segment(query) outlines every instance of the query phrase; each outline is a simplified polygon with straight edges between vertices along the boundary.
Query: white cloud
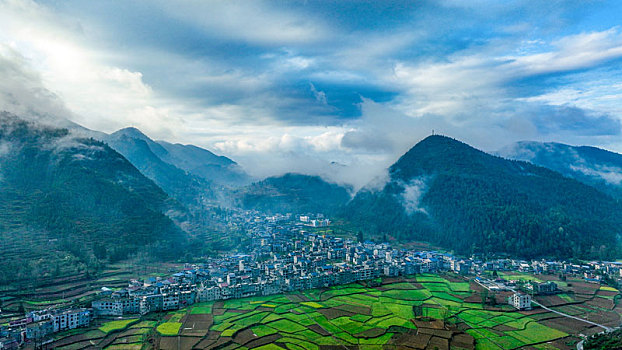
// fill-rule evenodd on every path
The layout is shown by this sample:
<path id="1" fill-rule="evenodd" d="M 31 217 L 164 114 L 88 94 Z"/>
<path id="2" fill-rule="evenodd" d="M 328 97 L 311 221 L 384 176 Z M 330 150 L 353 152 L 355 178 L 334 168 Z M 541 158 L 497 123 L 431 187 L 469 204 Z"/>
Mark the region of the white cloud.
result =
<path id="1" fill-rule="evenodd" d="M 622 34 L 618 28 L 612 28 L 606 31 L 585 33 L 565 36 L 551 43 L 552 50 L 544 52 L 518 56 L 509 56 L 506 58 L 514 60 L 509 66 L 527 75 L 566 71 L 590 67 L 608 60 L 622 57 Z"/>
<path id="2" fill-rule="evenodd" d="M 572 170 L 581 172 L 586 175 L 594 177 L 600 178 L 610 184 L 617 185 L 622 184 L 622 169 L 618 167 L 602 166 L 597 167 L 593 168 L 583 165 L 569 165 Z"/>
<path id="3" fill-rule="evenodd" d="M 495 41 L 475 51 L 457 52 L 441 62 L 425 62 L 414 65 L 408 62 L 399 62 L 395 64 L 394 73 L 389 79 L 404 92 L 398 100 L 397 107 L 409 115 L 422 115 L 428 113 L 449 115 L 461 113 L 465 111 L 491 113 L 514 101 L 512 94 L 508 93 L 507 84 L 514 80 L 547 73 L 564 72 L 590 67 L 610 60 L 622 57 L 622 34 L 617 27 L 605 31 L 568 35 L 548 44 L 540 40 L 535 40 L 528 43 L 530 50 L 524 50 L 524 43 L 520 45 L 517 54 L 507 55 L 501 53 Z M 537 101 L 535 100 L 518 99 L 522 101 Z"/>
<path id="4" fill-rule="evenodd" d="M 605 114 L 615 116 L 622 116 L 622 84 L 619 84 L 616 78 L 604 73 L 604 76 L 590 77 L 589 76 L 576 83 L 571 83 L 563 87 L 557 88 L 549 92 L 519 100 L 532 103 L 540 103 L 555 106 L 572 106 Z"/>
<path id="5" fill-rule="evenodd" d="M 6 46 L 0 44 L 0 111 L 6 111 L 27 118 L 33 118 L 57 125 L 66 118 L 74 116 L 66 107 L 62 100 L 55 94 L 44 87 L 42 83 L 40 74 L 32 69 L 29 65 L 27 60 L 17 52 Z"/>
<path id="6" fill-rule="evenodd" d="M 33 71 L 40 71 L 41 86 L 58 96 L 72 113 L 56 110 L 61 117 L 67 117 L 90 128 L 109 132 L 131 123 L 149 132 L 157 132 L 174 122 L 167 109 L 159 103 L 151 87 L 144 83 L 141 73 L 124 68 L 112 66 L 105 63 L 106 53 L 87 48 L 80 24 L 50 11 L 46 8 L 28 0 L 23 1 L 7 1 L 0 4 L 0 22 L 3 30 L 0 35 L 0 40 L 17 53 Z"/>
<path id="7" fill-rule="evenodd" d="M 317 90 L 313 84 L 311 82 L 310 84 L 310 88 L 315 97 L 316 100 L 323 105 L 327 105 L 327 98 L 325 92 Z"/>
<path id="8" fill-rule="evenodd" d="M 421 201 L 427 189 L 427 178 L 415 178 L 406 183 L 401 184 L 404 190 L 400 195 L 401 202 L 407 214 L 411 215 L 417 212 L 427 214 L 427 211 L 421 205 Z"/>
<path id="9" fill-rule="evenodd" d="M 326 175 L 335 181 L 351 183 L 359 187 L 377 176 L 415 143 L 435 130 L 464 140 L 484 149 L 497 149 L 500 145 L 519 139 L 539 137 L 538 130 L 524 115 L 531 105 L 570 105 L 620 115 L 620 87 L 615 88 L 615 82 L 595 82 L 594 89 L 562 88 L 529 98 L 517 99 L 506 85 L 513 80 L 545 73 L 587 68 L 622 56 L 622 36 L 617 28 L 606 31 L 571 35 L 549 42 L 530 38 L 501 45 L 496 40 L 435 59 L 400 55 L 406 50 L 416 50 L 419 42 L 434 35 L 423 28 L 402 27 L 395 31 L 346 33 L 313 15 L 282 9 L 261 1 L 243 2 L 219 1 L 158 2 L 155 6 L 187 27 L 199 28 L 202 37 L 253 47 L 263 45 L 268 54 L 249 50 L 251 56 L 256 53 L 261 67 L 250 67 L 153 47 L 130 48 L 118 54 L 105 44 L 98 44 L 96 29 L 70 16 L 65 16 L 29 0 L 0 0 L 0 42 L 5 46 L 0 55 L 0 75 L 0 90 L 5 91 L 2 104 L 35 112 L 66 116 L 90 128 L 109 132 L 122 127 L 134 125 L 153 137 L 175 142 L 192 143 L 227 154 L 259 176 L 275 175 L 287 171 Z M 300 120 L 311 113 L 291 106 L 301 106 L 302 96 L 280 92 L 282 80 L 290 78 L 375 88 L 400 94 L 394 101 L 382 104 L 363 97 L 361 119 L 346 119 L 327 128 Z M 304 106 L 317 109 L 315 115 L 332 112 L 330 90 L 322 91 L 304 81 L 300 90 L 307 94 Z M 178 97 L 165 94 L 153 81 L 158 79 L 137 68 L 165 66 L 162 80 L 176 85 L 175 91 L 183 91 L 187 85 L 191 96 Z M 119 62 L 132 62 L 131 68 Z"/>

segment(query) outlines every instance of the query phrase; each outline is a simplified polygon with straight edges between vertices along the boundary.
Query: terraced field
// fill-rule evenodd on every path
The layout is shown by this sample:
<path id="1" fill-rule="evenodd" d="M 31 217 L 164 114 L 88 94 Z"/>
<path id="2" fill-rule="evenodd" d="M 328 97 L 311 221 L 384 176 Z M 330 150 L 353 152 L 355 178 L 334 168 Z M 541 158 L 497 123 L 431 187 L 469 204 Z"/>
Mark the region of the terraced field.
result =
<path id="1" fill-rule="evenodd" d="M 31 287 L 4 286 L 0 287 L 0 301 L 2 306 L 0 314 L 0 324 L 6 323 L 10 320 L 21 316 L 20 307 L 23 307 L 26 312 L 39 309 L 64 307 L 69 305 L 80 306 L 89 306 L 91 302 L 100 291 L 102 287 L 115 288 L 126 287 L 129 279 L 138 277 L 166 276 L 170 268 L 177 268 L 176 265 L 155 265 L 144 269 L 130 263 L 112 264 L 105 270 L 98 273 L 96 277 L 91 277 L 81 273 L 55 278 L 46 279 L 41 286 Z"/>
<path id="2" fill-rule="evenodd" d="M 418 275 L 411 278 L 386 279 L 379 283 L 360 283 L 288 294 L 221 301 L 194 305 L 189 308 L 167 313 L 151 314 L 140 320 L 110 320 L 94 326 L 96 328 L 61 336 L 53 345 L 61 349 L 75 349 L 86 345 L 94 348 L 127 349 L 154 348 L 163 349 L 246 348 L 308 350 L 337 348 L 362 349 L 514 349 L 528 347 L 534 349 L 573 349 L 579 332 L 586 334 L 598 332 L 598 328 L 539 309 L 528 312 L 517 312 L 505 305 L 495 307 L 481 306 L 480 285 L 467 282 L 460 277 L 451 275 Z M 543 303 L 581 316 L 601 315 L 599 320 L 614 324 L 620 322 L 620 309 L 614 301 L 618 291 L 577 281 L 572 281 L 573 289 L 564 294 L 544 298 Z M 497 295 L 500 304 L 506 295 Z"/>

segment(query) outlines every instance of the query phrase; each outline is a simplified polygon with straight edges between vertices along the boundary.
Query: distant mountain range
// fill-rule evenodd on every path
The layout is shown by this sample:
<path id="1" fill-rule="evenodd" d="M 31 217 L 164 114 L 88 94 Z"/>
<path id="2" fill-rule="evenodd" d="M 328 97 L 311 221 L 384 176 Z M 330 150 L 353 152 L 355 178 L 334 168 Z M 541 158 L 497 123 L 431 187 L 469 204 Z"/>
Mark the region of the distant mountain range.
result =
<path id="1" fill-rule="evenodd" d="M 150 151 L 162 161 L 172 165 L 192 175 L 220 185 L 242 185 L 250 183 L 251 179 L 237 163 L 226 157 L 217 155 L 205 149 L 192 145 L 173 144 L 163 141 L 154 141 L 135 128 L 126 128 L 113 133 L 104 140 L 115 145 L 120 145 L 127 140 L 137 140 L 144 141 L 148 147 Z"/>
<path id="2" fill-rule="evenodd" d="M 479 151 L 466 144 L 444 136 L 430 136 L 417 144 L 389 168 L 390 179 L 381 190 L 362 189 L 347 206 L 343 213 L 348 220 L 374 235 L 387 235 L 403 241 L 426 240 L 465 253 L 501 252 L 526 257 L 549 256 L 574 257 L 611 257 L 619 252 L 619 236 L 622 232 L 621 206 L 617 201 L 594 188 L 564 176 L 557 172 L 525 162 L 508 160 Z"/>
<path id="3" fill-rule="evenodd" d="M 617 198 L 622 200 L 622 155 L 595 147 L 583 146 L 574 146 L 558 143 L 518 142 L 497 152 L 501 156 L 512 159 L 527 161 L 556 171 L 562 174 L 594 187 Z"/>

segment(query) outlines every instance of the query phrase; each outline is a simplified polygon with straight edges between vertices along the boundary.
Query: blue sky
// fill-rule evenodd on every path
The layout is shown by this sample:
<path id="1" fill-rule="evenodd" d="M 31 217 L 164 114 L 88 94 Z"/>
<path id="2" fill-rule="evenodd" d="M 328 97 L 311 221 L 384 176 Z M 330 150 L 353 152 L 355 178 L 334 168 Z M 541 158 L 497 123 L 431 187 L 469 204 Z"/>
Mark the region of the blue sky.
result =
<path id="1" fill-rule="evenodd" d="M 599 146 L 622 152 L 622 31 L 619 15 L 622 11 L 622 1 L 299 1 L 58 1 L 0 0 L 0 72 L 13 99 L 18 98 L 23 110 L 38 113 L 61 114 L 89 128 L 109 132 L 127 126 L 137 126 L 153 138 L 199 145 L 233 158 L 259 177 L 289 171 L 318 174 L 359 186 L 378 174 L 433 129 L 491 152 L 517 140 L 555 141 Z M 4 109 L 16 108 L 17 102 L 4 98 Z"/>

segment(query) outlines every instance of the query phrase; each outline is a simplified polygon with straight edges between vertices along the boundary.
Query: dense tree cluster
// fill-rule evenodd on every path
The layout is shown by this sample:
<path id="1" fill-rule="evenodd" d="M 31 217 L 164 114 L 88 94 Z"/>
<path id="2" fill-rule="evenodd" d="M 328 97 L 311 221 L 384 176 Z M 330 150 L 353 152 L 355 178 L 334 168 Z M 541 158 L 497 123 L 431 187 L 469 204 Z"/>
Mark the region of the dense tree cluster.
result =
<path id="1" fill-rule="evenodd" d="M 596 334 L 589 337 L 584 343 L 583 349 L 588 350 L 603 350 L 618 349 L 622 349 L 622 329 L 619 329 L 612 332 L 606 333 Z"/>
<path id="2" fill-rule="evenodd" d="M 237 196 L 242 207 L 249 209 L 254 209 L 265 212 L 278 213 L 318 213 L 333 214 L 350 200 L 349 189 L 335 184 L 329 183 L 317 176 L 310 176 L 292 173 L 277 177 L 271 177 L 238 190 Z"/>

